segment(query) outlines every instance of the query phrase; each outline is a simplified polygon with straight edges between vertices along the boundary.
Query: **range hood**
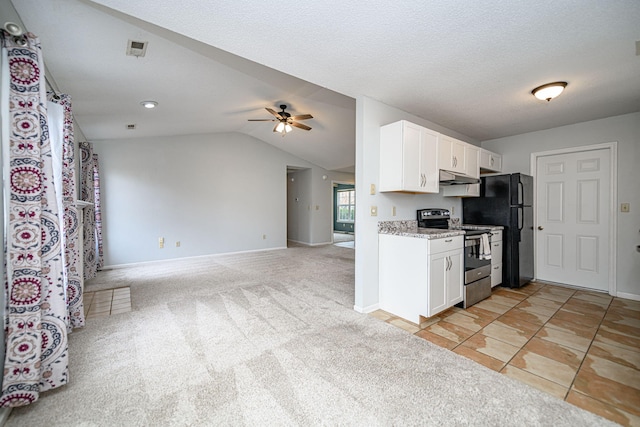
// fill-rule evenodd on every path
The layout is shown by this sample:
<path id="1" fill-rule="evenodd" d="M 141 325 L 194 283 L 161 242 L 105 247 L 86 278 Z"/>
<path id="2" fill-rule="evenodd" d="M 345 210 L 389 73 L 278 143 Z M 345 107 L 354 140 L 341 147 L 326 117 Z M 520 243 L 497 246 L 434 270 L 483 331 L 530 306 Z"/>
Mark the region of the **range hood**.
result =
<path id="1" fill-rule="evenodd" d="M 440 170 L 439 177 L 440 185 L 452 185 L 475 184 L 480 183 L 480 179 L 476 178 L 462 174 L 458 174 L 444 170 Z"/>

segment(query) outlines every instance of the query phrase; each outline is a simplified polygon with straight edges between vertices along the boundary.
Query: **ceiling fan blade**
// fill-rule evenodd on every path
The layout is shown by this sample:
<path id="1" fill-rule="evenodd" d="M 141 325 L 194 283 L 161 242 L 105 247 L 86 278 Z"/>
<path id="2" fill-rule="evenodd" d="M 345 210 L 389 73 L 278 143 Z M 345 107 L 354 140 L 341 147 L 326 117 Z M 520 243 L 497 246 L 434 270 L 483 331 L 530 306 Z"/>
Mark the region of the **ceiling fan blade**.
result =
<path id="1" fill-rule="evenodd" d="M 282 120 L 284 119 L 279 113 L 272 109 L 267 107 L 268 108 L 264 108 L 271 114 L 274 115 L 277 119 Z"/>
<path id="2" fill-rule="evenodd" d="M 248 119 L 248 121 L 276 121 L 278 120 L 272 119 Z"/>
<path id="3" fill-rule="evenodd" d="M 302 115 L 298 115 L 289 117 L 293 120 L 303 120 L 312 119 L 313 117 L 312 115 L 308 114 L 304 114 Z"/>
<path id="4" fill-rule="evenodd" d="M 308 131 L 312 129 L 312 128 L 306 125 L 299 123 L 295 122 L 291 122 L 290 125 L 301 129 L 306 130 Z"/>
<path id="5" fill-rule="evenodd" d="M 275 124 L 277 125 L 273 128 L 273 132 L 279 132 L 277 130 L 278 124 Z"/>

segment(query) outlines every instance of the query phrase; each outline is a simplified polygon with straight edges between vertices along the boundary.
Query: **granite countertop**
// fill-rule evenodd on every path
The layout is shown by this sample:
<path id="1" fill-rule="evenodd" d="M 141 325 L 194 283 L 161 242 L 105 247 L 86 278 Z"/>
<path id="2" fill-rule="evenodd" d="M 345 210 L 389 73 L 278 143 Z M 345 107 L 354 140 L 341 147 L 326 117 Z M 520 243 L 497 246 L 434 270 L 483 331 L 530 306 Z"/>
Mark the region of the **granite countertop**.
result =
<path id="1" fill-rule="evenodd" d="M 417 220 L 406 220 L 402 221 L 378 221 L 378 230 L 379 234 L 388 234 L 409 237 L 429 239 L 437 239 L 464 235 L 466 230 L 480 230 L 495 231 L 504 229 L 504 226 L 463 224 L 458 228 L 443 229 L 429 228 L 419 228 L 417 225 Z"/>
<path id="2" fill-rule="evenodd" d="M 405 221 L 378 221 L 378 228 L 379 234 L 389 234 L 401 236 L 428 239 L 437 239 L 456 236 L 460 236 L 465 234 L 464 230 L 424 228 L 417 228 L 417 220 L 407 220 Z"/>

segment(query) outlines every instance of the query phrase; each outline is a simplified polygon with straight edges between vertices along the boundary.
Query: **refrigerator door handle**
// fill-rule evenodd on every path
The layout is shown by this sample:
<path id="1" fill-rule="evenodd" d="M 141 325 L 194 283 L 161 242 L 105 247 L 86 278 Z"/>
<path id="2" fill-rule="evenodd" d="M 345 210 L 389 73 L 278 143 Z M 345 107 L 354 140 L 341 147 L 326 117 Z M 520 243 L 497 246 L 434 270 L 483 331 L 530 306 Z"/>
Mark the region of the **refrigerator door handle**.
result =
<path id="1" fill-rule="evenodd" d="M 518 182 L 519 193 L 518 191 L 518 205 L 524 205 L 524 185 L 520 179 Z"/>
<path id="2" fill-rule="evenodd" d="M 521 231 L 523 230 L 524 224 L 524 208 L 521 206 L 519 206 L 518 209 L 518 219 L 517 217 L 518 225 L 518 230 Z"/>

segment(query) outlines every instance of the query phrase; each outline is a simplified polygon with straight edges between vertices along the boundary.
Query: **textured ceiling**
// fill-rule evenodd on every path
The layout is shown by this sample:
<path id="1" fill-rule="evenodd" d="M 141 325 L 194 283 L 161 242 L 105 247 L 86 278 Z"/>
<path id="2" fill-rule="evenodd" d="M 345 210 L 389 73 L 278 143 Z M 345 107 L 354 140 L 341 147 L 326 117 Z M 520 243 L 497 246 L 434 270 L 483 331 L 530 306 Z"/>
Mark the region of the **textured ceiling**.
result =
<path id="1" fill-rule="evenodd" d="M 640 111 L 640 56 L 636 56 L 636 41 L 640 39 L 640 0 L 563 0 L 527 2 L 510 2 L 502 0 L 430 1 L 300 1 L 283 8 L 265 1 L 206 2 L 199 0 L 97 0 L 93 2 L 85 0 L 12 0 L 30 31 L 41 36 L 47 65 L 62 90 L 72 94 L 80 125 L 90 139 L 123 137 L 112 129 L 137 116 L 141 135 L 146 124 L 161 133 L 199 133 L 211 131 L 238 131 L 248 133 L 329 169 L 353 165 L 355 106 L 352 98 L 365 95 L 404 110 L 480 141 L 627 113 Z M 271 134 L 269 123 L 247 123 L 245 119 L 263 117 L 260 107 L 278 105 L 281 101 L 292 105 L 297 113 L 310 113 L 318 118 L 308 122 L 314 130 L 281 138 Z M 564 94 L 549 103 L 531 97 L 531 88 L 557 79 L 570 82 Z M 138 60 L 123 56 L 125 40 L 140 37 L 150 40 L 148 56 Z M 157 98 L 162 108 L 151 112 L 139 112 L 137 102 L 143 98 Z M 172 108 L 162 116 L 163 97 L 180 106 L 181 113 Z"/>

